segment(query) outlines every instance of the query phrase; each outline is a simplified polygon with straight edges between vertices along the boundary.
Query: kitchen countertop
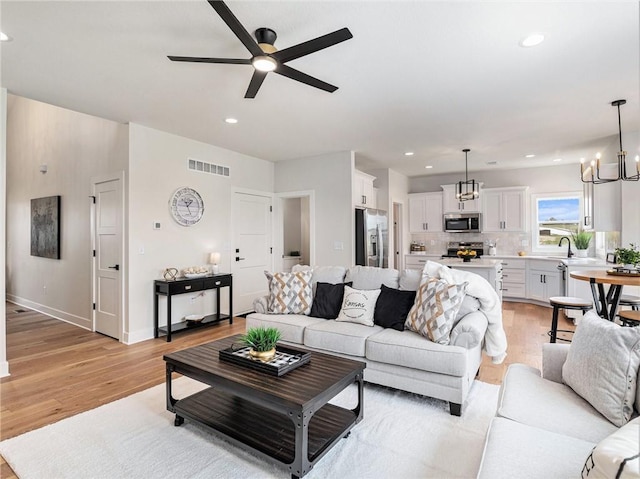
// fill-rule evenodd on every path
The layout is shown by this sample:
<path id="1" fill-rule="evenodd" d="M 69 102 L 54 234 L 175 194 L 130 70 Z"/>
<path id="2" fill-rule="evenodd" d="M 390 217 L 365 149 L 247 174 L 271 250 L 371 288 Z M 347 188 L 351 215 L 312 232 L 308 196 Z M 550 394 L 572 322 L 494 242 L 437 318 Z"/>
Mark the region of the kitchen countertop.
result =
<path id="1" fill-rule="evenodd" d="M 471 260 L 474 262 L 491 260 L 514 259 L 521 259 L 540 260 L 554 262 L 561 262 L 567 266 L 606 266 L 607 264 L 605 260 L 598 258 L 575 258 L 577 257 L 567 258 L 564 256 L 553 256 L 531 255 L 519 256 L 521 255 L 498 255 L 492 256 L 484 255 L 481 260 Z M 432 258 L 437 258 L 436 262 L 447 264 L 446 261 L 453 261 L 455 264 L 462 261 L 455 258 L 441 258 L 442 254 L 431 252 L 421 252 L 419 253 L 410 253 L 407 255 L 416 256 L 426 256 Z"/>
<path id="2" fill-rule="evenodd" d="M 469 262 L 464 263 L 462 259 L 452 258 L 443 258 L 435 262 L 449 266 L 458 266 L 468 268 L 492 268 L 501 263 L 503 260 L 492 257 L 492 259 L 487 259 L 486 260 L 484 256 L 482 259 L 473 259 Z"/>

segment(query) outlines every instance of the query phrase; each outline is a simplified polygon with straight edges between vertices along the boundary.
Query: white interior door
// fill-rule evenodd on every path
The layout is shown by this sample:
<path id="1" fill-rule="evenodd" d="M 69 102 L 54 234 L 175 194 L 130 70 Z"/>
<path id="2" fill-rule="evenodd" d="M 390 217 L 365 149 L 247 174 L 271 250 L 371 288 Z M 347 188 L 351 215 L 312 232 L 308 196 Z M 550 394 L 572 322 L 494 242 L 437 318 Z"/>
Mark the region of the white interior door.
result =
<path id="1" fill-rule="evenodd" d="M 94 222 L 95 255 L 94 278 L 95 331 L 120 340 L 122 328 L 121 308 L 122 262 L 122 183 L 120 178 L 94 182 L 95 211 Z"/>
<path id="2" fill-rule="evenodd" d="M 241 313 L 253 310 L 253 299 L 268 293 L 267 282 L 264 270 L 272 271 L 271 210 L 271 197 L 235 192 L 233 202 L 234 241 L 231 260 L 233 276 L 234 312 Z"/>

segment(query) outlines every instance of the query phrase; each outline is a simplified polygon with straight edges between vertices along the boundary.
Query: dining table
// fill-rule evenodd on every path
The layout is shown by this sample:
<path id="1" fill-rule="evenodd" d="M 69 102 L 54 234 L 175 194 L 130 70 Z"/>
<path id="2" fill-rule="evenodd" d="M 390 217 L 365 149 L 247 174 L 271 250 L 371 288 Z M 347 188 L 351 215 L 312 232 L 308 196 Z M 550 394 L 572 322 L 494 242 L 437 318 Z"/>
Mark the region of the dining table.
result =
<path id="1" fill-rule="evenodd" d="M 578 280 L 587 281 L 590 283 L 592 293 L 597 314 L 605 319 L 612 321 L 616 315 L 623 286 L 640 286 L 640 275 L 615 272 L 609 272 L 605 270 L 581 270 L 581 271 L 570 272 L 570 276 Z M 605 291 L 605 285 L 609 285 L 608 291 Z"/>

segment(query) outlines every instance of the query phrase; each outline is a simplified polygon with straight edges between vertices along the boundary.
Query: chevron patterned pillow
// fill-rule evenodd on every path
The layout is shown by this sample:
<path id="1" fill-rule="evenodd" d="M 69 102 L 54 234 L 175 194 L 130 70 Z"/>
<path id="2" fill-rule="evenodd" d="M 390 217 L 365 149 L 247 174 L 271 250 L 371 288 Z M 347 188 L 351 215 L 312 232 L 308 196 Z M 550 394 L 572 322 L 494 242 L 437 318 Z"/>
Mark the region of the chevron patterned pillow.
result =
<path id="1" fill-rule="evenodd" d="M 415 302 L 408 315 L 405 324 L 406 328 L 418 333 L 437 343 L 447 345 L 450 341 L 450 334 L 455 318 L 465 296 L 468 283 L 456 284 L 450 284 L 443 280 L 424 275 L 416 294 Z"/>
<path id="2" fill-rule="evenodd" d="M 265 270 L 265 274 L 269 282 L 269 296 L 267 304 L 269 313 L 280 314 L 300 314 L 307 315 L 311 312 L 312 298 L 312 290 L 311 283 L 312 271 L 305 271 L 289 273 L 271 273 Z"/>

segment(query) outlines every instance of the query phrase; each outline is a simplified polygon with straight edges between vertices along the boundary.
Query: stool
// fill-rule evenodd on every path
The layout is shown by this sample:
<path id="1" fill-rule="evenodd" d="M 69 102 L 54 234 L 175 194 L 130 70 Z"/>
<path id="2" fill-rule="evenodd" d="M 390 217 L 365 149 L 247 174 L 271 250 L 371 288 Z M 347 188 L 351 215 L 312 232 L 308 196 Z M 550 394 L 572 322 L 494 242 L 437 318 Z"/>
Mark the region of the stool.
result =
<path id="1" fill-rule="evenodd" d="M 627 306 L 631 307 L 635 312 L 640 310 L 640 296 L 621 294 L 619 302 L 619 306 Z"/>
<path id="2" fill-rule="evenodd" d="M 559 310 L 562 309 L 581 310 L 583 313 L 593 308 L 591 301 L 576 297 L 556 296 L 549 299 L 553 311 L 551 329 L 548 333 L 550 337 L 550 342 L 554 343 L 558 340 L 569 342 L 572 341 L 561 338 L 557 338 L 557 332 L 573 333 L 573 331 L 567 330 L 557 330 Z"/>
<path id="3" fill-rule="evenodd" d="M 626 310 L 622 311 L 619 311 L 619 318 L 623 326 L 633 327 L 640 326 L 640 311 L 636 310 Z"/>

